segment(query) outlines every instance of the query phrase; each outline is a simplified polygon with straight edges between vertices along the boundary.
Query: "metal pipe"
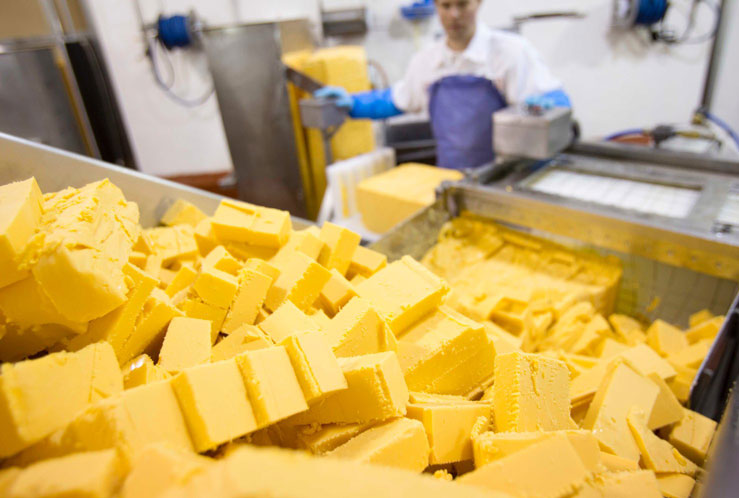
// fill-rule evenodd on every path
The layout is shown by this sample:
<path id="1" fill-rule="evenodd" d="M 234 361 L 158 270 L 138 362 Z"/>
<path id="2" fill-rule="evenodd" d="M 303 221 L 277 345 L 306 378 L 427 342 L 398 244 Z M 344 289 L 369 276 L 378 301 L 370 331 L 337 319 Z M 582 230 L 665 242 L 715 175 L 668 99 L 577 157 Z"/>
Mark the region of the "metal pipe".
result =
<path id="1" fill-rule="evenodd" d="M 710 58 L 704 83 L 701 101 L 701 108 L 707 111 L 711 111 L 711 106 L 717 74 L 719 67 L 719 60 L 723 51 L 723 43 L 728 26 L 728 22 L 724 15 L 727 5 L 725 0 L 720 0 L 718 8 L 719 23 L 717 31 L 712 41 Z"/>

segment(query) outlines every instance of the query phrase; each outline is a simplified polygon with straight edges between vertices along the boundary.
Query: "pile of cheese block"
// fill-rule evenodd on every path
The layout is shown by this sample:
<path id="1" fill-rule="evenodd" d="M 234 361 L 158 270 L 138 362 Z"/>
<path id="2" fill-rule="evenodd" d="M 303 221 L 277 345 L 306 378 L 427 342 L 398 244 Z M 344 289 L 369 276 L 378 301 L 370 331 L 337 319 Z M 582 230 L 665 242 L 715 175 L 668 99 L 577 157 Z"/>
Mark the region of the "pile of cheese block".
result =
<path id="1" fill-rule="evenodd" d="M 33 178 L 0 187 L 0 417 L 0 497 L 61 496 L 329 496 L 529 496 L 533 497 L 650 496 L 688 497 L 700 473 L 716 423 L 683 407 L 690 382 L 722 320 L 703 310 L 692 317 L 687 333 L 659 320 L 647 327 L 631 318 L 610 313 L 621 270 L 613 262 L 579 254 L 468 219 L 446 228 L 423 264 L 407 256 L 389 264 L 383 255 L 360 246 L 359 236 L 334 224 L 294 231 L 288 213 L 225 199 L 210 217 L 183 200 L 171 205 L 156 228 L 139 227 L 138 208 L 107 180 L 43 195 Z M 467 267 L 490 263 L 485 273 L 465 273 Z M 454 290 L 434 272 L 450 277 Z"/>

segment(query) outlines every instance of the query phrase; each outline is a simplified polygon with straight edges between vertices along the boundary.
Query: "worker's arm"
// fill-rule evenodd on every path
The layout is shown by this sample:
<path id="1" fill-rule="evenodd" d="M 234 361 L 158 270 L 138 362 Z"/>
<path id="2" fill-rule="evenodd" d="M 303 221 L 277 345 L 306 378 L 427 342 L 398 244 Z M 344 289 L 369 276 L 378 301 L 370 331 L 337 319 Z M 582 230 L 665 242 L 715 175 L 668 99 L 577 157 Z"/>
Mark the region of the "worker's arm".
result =
<path id="1" fill-rule="evenodd" d="M 353 94 L 349 94 L 344 88 L 329 86 L 320 89 L 313 94 L 318 98 L 334 98 L 337 106 L 341 107 L 348 110 L 351 117 L 356 118 L 383 119 L 402 114 L 401 110 L 397 108 L 393 102 L 391 89 L 379 90 L 374 90 Z"/>

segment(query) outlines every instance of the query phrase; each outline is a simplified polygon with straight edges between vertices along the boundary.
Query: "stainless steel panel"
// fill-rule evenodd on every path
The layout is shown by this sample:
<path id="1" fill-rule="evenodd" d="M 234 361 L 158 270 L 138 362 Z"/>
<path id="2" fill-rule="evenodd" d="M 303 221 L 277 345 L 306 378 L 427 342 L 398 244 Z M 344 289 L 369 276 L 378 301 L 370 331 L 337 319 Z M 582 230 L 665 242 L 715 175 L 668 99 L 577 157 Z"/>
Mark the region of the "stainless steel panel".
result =
<path id="1" fill-rule="evenodd" d="M 281 41 L 283 34 L 288 38 L 287 32 L 297 32 L 294 24 L 269 23 L 208 30 L 204 31 L 204 43 L 237 179 L 240 196 L 245 200 L 258 204 L 288 210 L 295 215 L 304 217 L 307 213 L 288 98 L 286 76 L 281 60 L 283 52 Z M 289 45 L 296 46 L 301 38 L 297 36 Z"/>
<path id="2" fill-rule="evenodd" d="M 0 133 L 0 185 L 34 176 L 44 192 L 60 190 L 68 186 L 79 187 L 90 182 L 108 178 L 123 191 L 127 199 L 137 203 L 140 211 L 140 223 L 146 227 L 156 226 L 167 208 L 178 199 L 186 200 L 192 203 L 208 214 L 212 214 L 223 197 L 218 195 L 154 177 L 145 175 L 132 170 L 54 148 L 37 144 L 23 139 Z M 308 221 L 293 217 L 293 227 L 297 229 L 306 228 L 312 224 Z"/>

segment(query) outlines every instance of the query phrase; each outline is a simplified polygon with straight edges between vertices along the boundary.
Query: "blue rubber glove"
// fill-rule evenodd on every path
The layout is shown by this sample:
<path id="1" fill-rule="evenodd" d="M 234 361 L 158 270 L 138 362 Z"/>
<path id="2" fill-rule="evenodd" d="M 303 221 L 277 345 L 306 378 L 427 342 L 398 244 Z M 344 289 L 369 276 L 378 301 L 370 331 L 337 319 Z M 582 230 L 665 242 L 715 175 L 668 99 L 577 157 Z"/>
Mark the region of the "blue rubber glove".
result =
<path id="1" fill-rule="evenodd" d="M 341 108 L 345 109 L 351 113 L 354 106 L 354 100 L 352 97 L 344 88 L 336 86 L 326 86 L 316 91 L 313 95 L 316 98 L 333 99 L 336 105 Z"/>
<path id="2" fill-rule="evenodd" d="M 542 94 L 531 96 L 525 99 L 526 106 L 539 108 L 543 110 L 547 110 L 556 107 L 560 107 L 571 108 L 571 102 L 568 95 L 562 90 L 558 89 Z"/>
<path id="3" fill-rule="evenodd" d="M 404 112 L 396 107 L 392 99 L 392 90 L 389 88 L 382 90 L 373 90 L 359 93 L 352 95 L 354 102 L 353 108 L 350 112 L 350 116 L 354 118 L 384 119 L 398 115 Z"/>

